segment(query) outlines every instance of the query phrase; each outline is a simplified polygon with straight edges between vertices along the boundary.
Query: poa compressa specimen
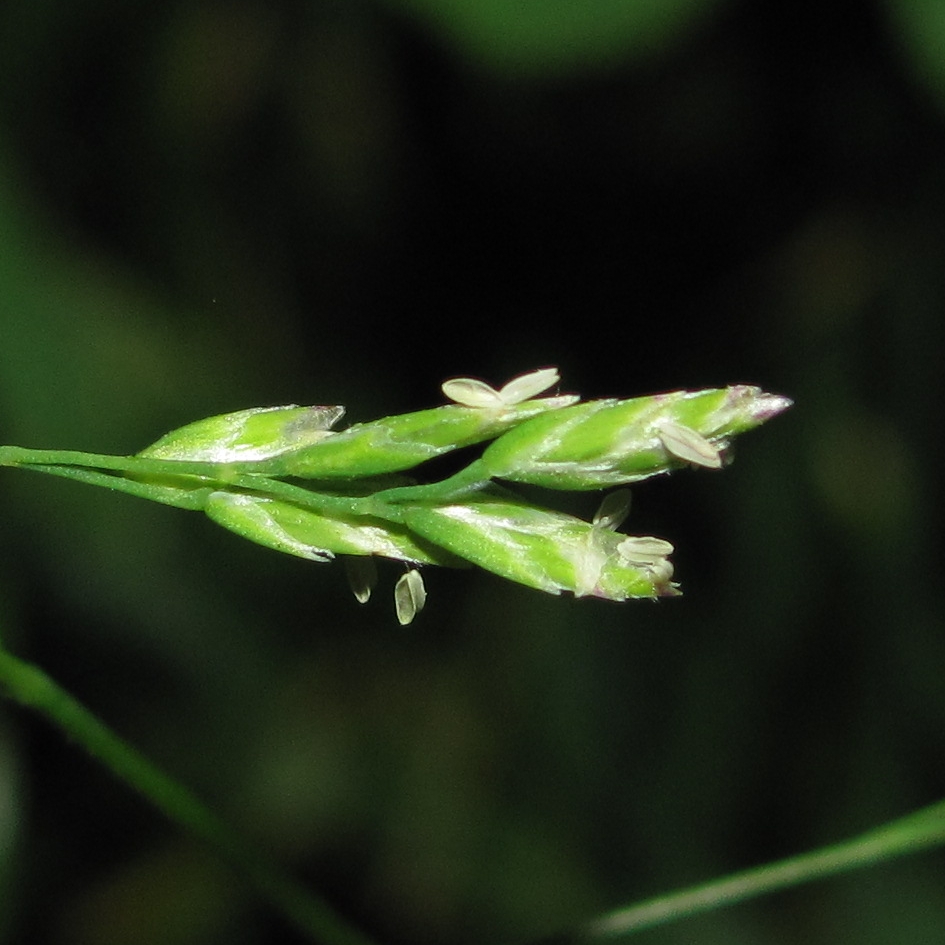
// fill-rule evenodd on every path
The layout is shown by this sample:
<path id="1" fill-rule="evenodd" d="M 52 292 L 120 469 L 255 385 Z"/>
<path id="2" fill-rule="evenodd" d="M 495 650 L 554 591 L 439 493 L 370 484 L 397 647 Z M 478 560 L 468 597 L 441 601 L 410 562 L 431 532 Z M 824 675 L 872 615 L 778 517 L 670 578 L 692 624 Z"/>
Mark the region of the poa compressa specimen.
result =
<path id="1" fill-rule="evenodd" d="M 515 377 L 499 389 L 473 378 L 450 378 L 441 387 L 450 404 L 335 429 L 345 412 L 341 405 L 257 407 L 200 420 L 170 432 L 132 457 L 0 446 L 0 463 L 65 477 L 203 513 L 221 526 L 269 548 L 320 563 L 342 556 L 356 600 L 367 603 L 377 580 L 374 559 L 381 557 L 402 561 L 405 570 L 394 588 L 395 614 L 400 624 L 409 624 L 427 601 L 420 566 L 478 567 L 546 593 L 597 597 L 615 601 L 677 595 L 669 541 L 655 536 L 631 536 L 618 532 L 630 509 L 628 484 L 685 467 L 721 470 L 731 440 L 785 411 L 792 401 L 749 385 L 585 401 L 575 394 L 540 396 L 561 381 L 556 368 L 543 368 Z M 513 492 L 513 483 L 526 483 L 553 492 L 617 489 L 605 495 L 590 522 L 536 503 Z M 456 474 L 442 481 L 423 482 L 425 461 L 479 443 L 483 452 Z"/>

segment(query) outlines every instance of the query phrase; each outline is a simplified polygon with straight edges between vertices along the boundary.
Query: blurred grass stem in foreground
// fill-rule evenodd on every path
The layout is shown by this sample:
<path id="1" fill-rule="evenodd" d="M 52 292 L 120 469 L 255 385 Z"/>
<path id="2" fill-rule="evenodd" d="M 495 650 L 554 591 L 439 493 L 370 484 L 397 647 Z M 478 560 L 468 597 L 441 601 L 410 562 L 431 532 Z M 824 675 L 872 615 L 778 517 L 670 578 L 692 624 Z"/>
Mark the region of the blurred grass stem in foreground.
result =
<path id="1" fill-rule="evenodd" d="M 375 945 L 372 941 L 340 917 L 328 903 L 284 873 L 244 836 L 211 811 L 192 793 L 125 742 L 86 708 L 39 669 L 0 648 L 0 687 L 13 700 L 45 717 L 170 819 L 209 845 L 224 860 L 233 866 L 287 919 L 313 941 L 327 945 Z"/>
<path id="2" fill-rule="evenodd" d="M 807 853 L 780 860 L 686 889 L 660 896 L 606 915 L 588 924 L 567 940 L 573 944 L 626 937 L 647 929 L 809 882 L 869 866 L 945 844 L 945 801 L 941 801 L 848 840 Z"/>

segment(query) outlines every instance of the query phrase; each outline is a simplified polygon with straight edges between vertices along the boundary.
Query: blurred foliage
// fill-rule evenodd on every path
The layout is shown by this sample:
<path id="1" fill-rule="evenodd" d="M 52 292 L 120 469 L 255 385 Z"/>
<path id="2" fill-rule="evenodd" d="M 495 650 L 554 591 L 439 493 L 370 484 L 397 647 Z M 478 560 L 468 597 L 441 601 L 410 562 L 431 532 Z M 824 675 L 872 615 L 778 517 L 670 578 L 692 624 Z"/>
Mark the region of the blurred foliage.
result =
<path id="1" fill-rule="evenodd" d="M 939 107 L 945 107 L 945 8 L 934 0 L 886 0 L 894 47 L 902 56 L 905 64 L 912 72 L 914 76 L 938 101 Z"/>
<path id="2" fill-rule="evenodd" d="M 427 610 L 408 632 L 396 629 L 389 598 L 357 607 L 338 569 L 271 555 L 184 513 L 10 470 L 3 474 L 0 630 L 6 645 L 35 660 L 118 730 L 252 834 L 386 944 L 534 940 L 612 906 L 842 837 L 945 795 L 945 605 L 940 477 L 945 336 L 945 189 L 939 8 L 930 2 L 753 4 L 616 2 L 594 6 L 501 4 L 180 2 L 146 6 L 91 0 L 11 1 L 0 8 L 0 441 L 129 453 L 190 419 L 261 404 L 346 403 L 351 422 L 427 406 L 445 376 L 474 374 L 496 383 L 539 365 L 559 365 L 568 388 L 593 397 L 748 381 L 796 398 L 795 411 L 747 441 L 725 474 L 684 474 L 637 488 L 628 529 L 672 539 L 685 598 L 650 606 L 552 599 L 480 574 L 431 572 Z M 0 733 L 0 932 L 6 941 L 79 945 L 297 942 L 235 878 L 41 722 L 3 706 Z M 767 945 L 940 940 L 945 934 L 944 857 L 937 853 L 642 935 L 641 942 Z"/>
<path id="3" fill-rule="evenodd" d="M 567 0 L 547 0 L 539 5 L 498 0 L 385 0 L 392 9 L 408 12 L 421 27 L 426 26 L 450 44 L 471 66 L 521 76 L 560 76 L 572 72 L 595 72 L 651 56 L 667 55 L 672 46 L 681 44 L 692 30 L 720 4 L 720 0 L 600 0 L 591 4 L 572 3 Z"/>

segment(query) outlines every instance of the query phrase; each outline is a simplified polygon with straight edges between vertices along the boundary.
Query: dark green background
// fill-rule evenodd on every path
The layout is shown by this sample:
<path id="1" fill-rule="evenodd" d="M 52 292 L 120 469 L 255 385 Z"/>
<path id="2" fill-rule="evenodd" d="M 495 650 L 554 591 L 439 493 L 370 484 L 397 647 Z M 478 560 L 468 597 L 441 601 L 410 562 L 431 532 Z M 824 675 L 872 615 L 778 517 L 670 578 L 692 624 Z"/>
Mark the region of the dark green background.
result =
<path id="1" fill-rule="evenodd" d="M 723 474 L 688 473 L 638 486 L 629 530 L 672 539 L 684 598 L 655 604 L 557 600 L 480 573 L 427 572 L 428 610 L 406 631 L 394 623 L 389 566 L 376 599 L 361 609 L 348 594 L 340 566 L 312 565 L 243 542 L 199 516 L 9 469 L 0 476 L 0 631 L 7 647 L 36 661 L 124 735 L 245 829 L 386 945 L 522 944 L 639 898 L 834 841 L 945 796 L 945 605 L 940 488 L 945 322 L 945 21 L 936 0 L 782 2 L 411 0 L 135 4 L 88 0 L 13 0 L 0 8 L 0 442 L 129 454 L 184 422 L 228 410 L 279 403 L 346 403 L 351 422 L 433 405 L 444 377 L 473 374 L 497 383 L 537 366 L 559 365 L 567 389 L 591 398 L 748 381 L 796 398 L 795 410 L 739 443 L 737 463 Z M 64 945 L 251 945 L 300 941 L 226 869 L 43 722 L 4 704 L 0 718 L 0 941 Z M 945 858 L 932 853 L 641 935 L 639 942 L 744 945 L 927 943 L 945 938 Z"/>

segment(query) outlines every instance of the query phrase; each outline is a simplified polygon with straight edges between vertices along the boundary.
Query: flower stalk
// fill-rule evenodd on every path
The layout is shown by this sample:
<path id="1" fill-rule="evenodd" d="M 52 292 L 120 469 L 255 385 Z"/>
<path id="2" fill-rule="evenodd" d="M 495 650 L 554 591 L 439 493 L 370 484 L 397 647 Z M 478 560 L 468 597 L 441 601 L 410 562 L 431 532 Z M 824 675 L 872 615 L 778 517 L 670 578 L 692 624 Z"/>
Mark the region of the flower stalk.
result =
<path id="1" fill-rule="evenodd" d="M 455 378 L 443 383 L 443 393 L 454 403 L 335 430 L 345 410 L 339 405 L 252 408 L 201 420 L 172 431 L 132 457 L 0 446 L 0 464 L 61 476 L 205 514 L 223 527 L 269 548 L 315 561 L 393 558 L 408 566 L 394 591 L 398 622 L 408 624 L 422 608 L 427 595 L 417 566 L 479 567 L 545 593 L 598 597 L 614 601 L 677 595 L 669 541 L 652 536 L 628 536 L 618 532 L 630 506 L 624 490 L 608 495 L 590 523 L 525 500 L 497 482 L 524 483 L 554 490 L 599 490 L 635 482 L 686 466 L 718 470 L 726 464 L 730 440 L 786 410 L 792 401 L 748 385 L 583 402 L 574 394 L 542 396 L 560 381 L 556 368 L 544 368 L 512 379 L 498 390 L 477 379 Z M 425 461 L 475 444 L 486 444 L 481 455 L 447 481 L 419 483 Z M 348 564 L 347 570 L 356 599 L 366 602 L 376 581 L 371 567 Z"/>

